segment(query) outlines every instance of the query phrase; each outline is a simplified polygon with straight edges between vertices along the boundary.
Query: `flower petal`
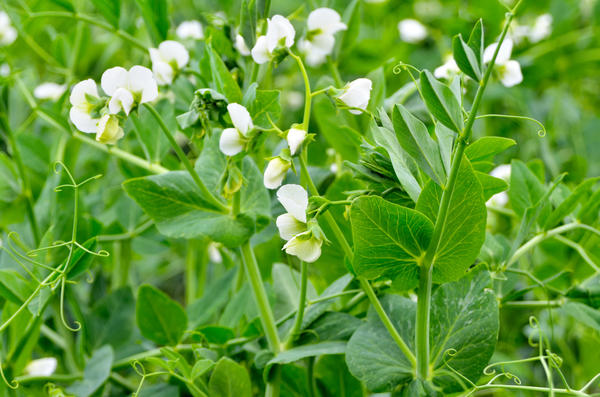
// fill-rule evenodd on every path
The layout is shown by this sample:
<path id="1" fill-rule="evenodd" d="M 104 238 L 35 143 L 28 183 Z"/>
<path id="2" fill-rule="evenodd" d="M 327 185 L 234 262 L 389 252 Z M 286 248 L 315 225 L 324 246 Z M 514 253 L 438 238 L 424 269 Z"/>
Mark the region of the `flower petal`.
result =
<path id="1" fill-rule="evenodd" d="M 204 37 L 202 25 L 199 21 L 195 20 L 191 20 L 189 21 L 184 21 L 177 27 L 176 31 L 176 35 L 181 39 L 201 39 Z"/>
<path id="2" fill-rule="evenodd" d="M 271 57 L 270 53 L 267 47 L 267 40 L 266 36 L 260 36 L 257 40 L 254 46 L 251 51 L 252 59 L 253 57 L 254 62 L 258 64 L 262 64 L 270 61 Z"/>
<path id="3" fill-rule="evenodd" d="M 25 368 L 25 372 L 30 376 L 38 376 L 47 377 L 52 375 L 55 371 L 57 367 L 57 362 L 56 358 L 52 357 L 47 357 L 43 358 L 30 361 Z"/>
<path id="4" fill-rule="evenodd" d="M 506 37 L 503 42 L 501 46 L 495 62 L 496 65 L 502 65 L 507 62 L 510 58 L 512 51 L 513 45 L 513 41 L 508 37 Z M 498 45 L 497 42 L 486 47 L 484 51 L 483 58 L 484 63 L 489 63 L 492 59 Z"/>
<path id="5" fill-rule="evenodd" d="M 252 120 L 250 115 L 247 109 L 243 106 L 237 103 L 230 103 L 227 107 L 230 117 L 234 126 L 242 135 L 246 136 L 248 132 L 254 128 Z"/>
<path id="6" fill-rule="evenodd" d="M 92 118 L 90 114 L 84 110 L 78 107 L 73 106 L 70 110 L 70 119 L 77 129 L 82 132 L 87 133 L 95 133 L 96 129 L 99 119 Z"/>
<path id="7" fill-rule="evenodd" d="M 398 24 L 398 28 L 401 40 L 408 43 L 417 43 L 423 40 L 427 37 L 427 30 L 425 26 L 418 21 L 414 19 L 403 19 Z"/>
<path id="8" fill-rule="evenodd" d="M 241 136 L 239 132 L 234 128 L 227 128 L 223 130 L 220 138 L 219 145 L 221 152 L 228 156 L 233 156 L 239 153 L 243 150 L 243 141 Z"/>
<path id="9" fill-rule="evenodd" d="M 251 54 L 250 50 L 247 45 L 243 37 L 239 34 L 237 34 L 236 37 L 234 46 L 239 53 L 244 56 L 247 56 Z"/>
<path id="10" fill-rule="evenodd" d="M 189 54 L 185 47 L 180 43 L 172 40 L 168 40 L 161 43 L 158 48 L 163 59 L 170 63 L 174 61 L 180 69 L 184 67 L 188 63 L 189 59 Z"/>
<path id="11" fill-rule="evenodd" d="M 520 83 L 523 81 L 523 77 L 520 65 L 517 60 L 510 60 L 502 66 L 500 75 L 500 79 L 502 84 L 507 87 L 511 87 Z"/>
<path id="12" fill-rule="evenodd" d="M 293 128 L 289 130 L 286 138 L 292 155 L 296 154 L 296 153 L 304 141 L 307 135 L 307 131 L 300 129 Z"/>
<path id="13" fill-rule="evenodd" d="M 34 97 L 41 99 L 45 99 L 58 100 L 62 96 L 66 89 L 66 85 L 61 85 L 51 82 L 47 82 L 39 85 L 34 89 Z"/>
<path id="14" fill-rule="evenodd" d="M 295 217 L 298 221 L 306 223 L 307 220 L 306 215 L 306 211 L 308 207 L 308 193 L 302 186 L 295 184 L 286 184 L 277 191 L 277 198 L 288 213 Z"/>
<path id="15" fill-rule="evenodd" d="M 167 85 L 172 83 L 175 75 L 174 71 L 170 64 L 165 62 L 159 61 L 157 62 L 153 62 L 152 67 L 153 74 L 155 79 L 159 85 Z"/>
<path id="16" fill-rule="evenodd" d="M 297 235 L 286 243 L 283 248 L 288 254 L 296 256 L 305 262 L 311 263 L 315 261 L 320 257 L 322 241 L 313 237 L 306 238 L 306 234 L 311 232 L 305 232 Z"/>
<path id="17" fill-rule="evenodd" d="M 151 70 L 143 66 L 135 65 L 129 71 L 129 89 L 136 94 L 141 94 L 140 103 L 150 102 L 157 98 L 158 94 L 158 89 L 156 81 Z"/>
<path id="18" fill-rule="evenodd" d="M 333 35 L 329 34 L 319 34 L 314 36 L 311 41 L 314 48 L 328 55 L 332 52 L 335 44 L 335 39 Z"/>
<path id="19" fill-rule="evenodd" d="M 281 238 L 287 241 L 291 239 L 295 236 L 306 231 L 307 229 L 305 223 L 301 222 L 297 219 L 291 214 L 287 213 L 277 216 L 276 223 L 277 227 L 279 231 Z"/>
<path id="20" fill-rule="evenodd" d="M 281 40 L 284 39 L 284 46 L 290 48 L 294 43 L 295 31 L 292 25 L 288 19 L 280 15 L 274 15 L 273 17 L 267 20 L 268 25 L 266 37 L 267 41 L 267 48 L 269 52 L 273 52 L 275 48 L 279 45 Z"/>
<path id="21" fill-rule="evenodd" d="M 73 88 L 70 95 L 70 103 L 74 106 L 84 106 L 88 104 L 86 94 L 91 96 L 98 97 L 98 92 L 96 84 L 93 79 L 87 79 L 76 84 Z"/>
<path id="22" fill-rule="evenodd" d="M 127 88 L 128 84 L 128 74 L 127 70 L 122 67 L 117 66 L 106 70 L 103 74 L 101 78 L 101 86 L 103 90 L 107 95 L 112 96 L 118 88 L 124 87 Z"/>
<path id="23" fill-rule="evenodd" d="M 127 116 L 131 110 L 133 106 L 134 100 L 132 93 L 128 89 L 124 88 L 118 88 L 113 95 L 109 101 L 109 110 L 112 115 L 118 113 L 122 109 Z"/>
<path id="24" fill-rule="evenodd" d="M 311 12 L 308 17 L 307 22 L 308 31 L 320 30 L 323 34 L 332 35 L 341 30 L 347 29 L 347 26 L 341 22 L 341 17 L 336 11 L 330 8 L 322 7 L 323 8 L 318 8 Z"/>
<path id="25" fill-rule="evenodd" d="M 366 78 L 359 78 L 349 83 L 342 94 L 337 97 L 349 107 L 359 108 L 365 110 L 370 99 L 370 92 L 372 88 L 372 81 Z M 359 110 L 350 109 L 350 112 L 354 114 L 360 114 Z"/>
<path id="26" fill-rule="evenodd" d="M 265 171 L 263 181 L 265 186 L 269 189 L 275 189 L 279 187 L 282 183 L 288 170 L 291 166 L 289 162 L 283 160 L 279 157 L 276 157 L 269 162 Z"/>
<path id="27" fill-rule="evenodd" d="M 96 133 L 96 141 L 107 144 L 115 144 L 118 140 L 124 136 L 124 132 L 119 123 L 118 118 L 114 115 L 106 114 L 99 120 Z"/>

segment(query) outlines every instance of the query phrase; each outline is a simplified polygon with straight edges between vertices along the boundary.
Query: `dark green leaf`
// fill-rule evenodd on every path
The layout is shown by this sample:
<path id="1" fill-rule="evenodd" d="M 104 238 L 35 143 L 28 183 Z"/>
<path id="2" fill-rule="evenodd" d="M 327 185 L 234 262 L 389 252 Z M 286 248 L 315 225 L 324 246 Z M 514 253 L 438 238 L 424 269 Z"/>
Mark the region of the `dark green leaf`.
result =
<path id="1" fill-rule="evenodd" d="M 476 56 L 477 57 L 481 72 L 483 73 L 483 63 L 484 41 L 484 35 L 483 24 L 481 19 L 479 19 L 472 30 L 469 37 L 467 44 L 471 49 Z"/>
<path id="2" fill-rule="evenodd" d="M 458 66 L 462 72 L 476 81 L 480 81 L 482 75 L 479 58 L 472 48 L 470 48 L 468 44 L 464 42 L 462 35 L 458 34 L 452 39 L 453 51 L 453 56 Z"/>
<path id="3" fill-rule="evenodd" d="M 210 65 L 210 69 L 212 76 L 212 81 L 216 90 L 217 91 L 225 96 L 230 103 L 241 103 L 242 99 L 242 94 L 240 88 L 218 53 L 208 44 L 206 47 L 206 55 L 208 58 Z"/>
<path id="4" fill-rule="evenodd" d="M 159 290 L 152 286 L 146 284 L 139 287 L 136 308 L 136 322 L 143 336 L 151 340 L 160 345 L 176 345 L 180 340 L 187 327 L 187 317 L 183 308 L 175 301 Z"/>
<path id="5" fill-rule="evenodd" d="M 463 120 L 461 106 L 458 100 L 448 86 L 439 81 L 427 70 L 420 73 L 420 84 L 422 93 L 427 107 L 434 116 L 445 126 L 458 133 L 462 132 L 463 124 Z"/>
<path id="6" fill-rule="evenodd" d="M 222 357 L 217 363 L 214 369 L 209 382 L 209 395 L 212 397 L 251 397 L 252 393 L 251 382 L 247 371 L 244 367 L 227 357 Z"/>
<path id="7" fill-rule="evenodd" d="M 77 381 L 67 388 L 66 391 L 71 394 L 81 397 L 87 397 L 93 394 L 107 381 L 110 374 L 113 358 L 113 350 L 110 346 L 106 345 L 95 351 L 91 358 L 87 362 L 82 380 Z"/>

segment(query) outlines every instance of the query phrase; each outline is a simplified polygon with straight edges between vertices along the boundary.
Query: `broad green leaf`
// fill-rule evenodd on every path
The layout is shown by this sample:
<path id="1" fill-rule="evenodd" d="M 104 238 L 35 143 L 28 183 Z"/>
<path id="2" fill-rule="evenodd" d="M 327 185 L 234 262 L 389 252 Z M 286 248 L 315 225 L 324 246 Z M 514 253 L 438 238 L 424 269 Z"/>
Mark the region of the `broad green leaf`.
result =
<path id="1" fill-rule="evenodd" d="M 583 303 L 575 302 L 568 302 L 561 308 L 561 312 L 562 312 L 571 316 L 576 320 L 581 323 L 593 329 L 598 332 L 600 332 L 600 311 Z"/>
<path id="2" fill-rule="evenodd" d="M 474 262 L 485 239 L 485 229 L 487 212 L 482 188 L 468 160 L 463 157 L 452 196 L 448 208 L 446 220 L 434 261 L 433 280 L 438 283 L 456 280 L 463 276 L 465 272 Z M 425 186 L 417 203 L 416 209 L 427 216 L 432 222 L 436 221 L 442 193 L 439 186 L 431 181 Z"/>
<path id="3" fill-rule="evenodd" d="M 442 163 L 439 146 L 430 136 L 426 126 L 416 117 L 401 105 L 395 105 L 393 112 L 393 122 L 394 128 L 398 141 L 402 147 L 415 161 L 426 174 L 439 185 L 443 186 L 445 184 L 446 174 Z"/>
<path id="4" fill-rule="evenodd" d="M 69 0 L 51 0 L 51 2 L 69 11 L 74 12 L 75 12 L 75 8 L 73 6 L 72 2 Z"/>
<path id="5" fill-rule="evenodd" d="M 95 351 L 91 358 L 87 361 L 82 380 L 77 381 L 67 388 L 66 391 L 70 394 L 80 397 L 87 397 L 93 394 L 108 380 L 111 370 L 114 355 L 113 350 L 109 345 L 106 345 Z"/>
<path id="6" fill-rule="evenodd" d="M 484 38 L 484 31 L 483 26 L 482 19 L 479 19 L 476 23 L 470 34 L 467 44 L 471 49 L 476 56 L 482 73 L 484 72 L 483 66 Z"/>
<path id="7" fill-rule="evenodd" d="M 354 316 L 347 313 L 331 311 L 324 314 L 311 324 L 310 329 L 303 333 L 299 343 L 303 344 L 307 341 L 317 341 L 321 342 L 326 341 L 338 341 L 350 339 L 350 337 L 363 322 Z"/>
<path id="8" fill-rule="evenodd" d="M 495 136 L 487 136 L 479 139 L 470 144 L 465 150 L 465 154 L 470 161 L 475 171 L 488 172 L 494 167 L 494 156 L 502 152 L 516 144 L 514 140 L 507 138 Z"/>
<path id="9" fill-rule="evenodd" d="M 509 195 L 511 205 L 516 214 L 522 217 L 526 209 L 535 205 L 545 193 L 545 189 L 543 185 L 533 172 L 528 168 L 526 164 L 519 160 L 513 160 L 511 163 L 511 171 Z"/>
<path id="10" fill-rule="evenodd" d="M 382 277 L 388 278 L 407 289 L 415 287 L 418 281 L 419 269 L 419 263 L 429 244 L 433 230 L 433 223 L 420 212 L 388 202 L 380 197 L 362 197 L 354 201 L 351 207 L 351 218 L 354 246 L 354 269 L 359 276 L 371 279 Z"/>
<path id="11" fill-rule="evenodd" d="M 242 94 L 240 88 L 218 53 L 208 44 L 206 47 L 206 55 L 209 61 L 213 84 L 216 91 L 224 95 L 230 103 L 241 103 L 242 99 Z"/>
<path id="12" fill-rule="evenodd" d="M 385 127 L 380 127 L 372 120 L 369 125 L 369 130 L 374 139 L 377 144 L 385 149 L 389 155 L 395 173 L 398 180 L 401 185 L 411 198 L 415 203 L 421 192 L 421 188 L 418 182 L 407 163 L 408 156 L 404 150 L 400 145 L 392 130 Z"/>
<path id="13" fill-rule="evenodd" d="M 420 73 L 420 84 L 422 93 L 427 107 L 434 116 L 445 126 L 458 133 L 462 132 L 463 124 L 463 118 L 460 104 L 455 96 L 448 86 L 439 81 L 427 70 Z"/>
<path id="14" fill-rule="evenodd" d="M 212 397 L 252 397 L 252 388 L 250 378 L 247 371 L 244 367 L 227 357 L 223 357 L 216 364 L 213 371 L 208 385 L 209 391 L 209 395 Z"/>
<path id="15" fill-rule="evenodd" d="M 546 219 L 544 225 L 544 229 L 547 230 L 557 225 L 561 220 L 574 211 L 576 207 L 592 188 L 600 179 L 600 177 L 596 177 L 594 178 L 589 178 L 578 185 L 575 189 Z"/>
<path id="16" fill-rule="evenodd" d="M 318 302 L 309 306 L 304 315 L 302 329 L 306 328 L 314 321 L 327 311 L 329 307 L 336 302 L 336 299 L 330 299 L 324 301 Z M 320 298 L 330 296 L 344 291 L 353 279 L 352 274 L 346 274 L 333 282 L 319 295 Z"/>
<path id="17" fill-rule="evenodd" d="M 107 344 L 116 349 L 129 341 L 133 331 L 135 322 L 135 301 L 130 287 L 122 287 L 103 297 L 92 306 L 92 312 L 87 318 L 86 328 L 91 346 L 98 347 Z"/>
<path id="18" fill-rule="evenodd" d="M 190 304 L 187 308 L 187 313 L 190 320 L 190 328 L 195 328 L 208 322 L 214 317 L 216 313 L 226 305 L 229 298 L 230 291 L 233 286 L 233 282 L 238 272 L 235 267 L 228 271 L 221 277 L 209 284 L 205 291 L 203 296 Z"/>
<path id="19" fill-rule="evenodd" d="M 92 2 L 101 14 L 113 27 L 117 28 L 119 27 L 119 23 L 121 7 L 121 0 L 92 0 Z"/>
<path id="20" fill-rule="evenodd" d="M 220 326 L 209 325 L 196 328 L 195 331 L 202 335 L 200 342 L 206 342 L 212 344 L 220 345 L 224 345 L 226 342 L 235 337 L 235 334 L 231 328 Z"/>
<path id="21" fill-rule="evenodd" d="M 266 128 L 272 128 L 269 118 L 274 122 L 278 120 L 281 114 L 280 95 L 280 91 L 274 90 L 258 90 L 255 82 L 246 91 L 242 100 L 242 104 L 246 106 L 252 118 L 254 125 Z"/>
<path id="22" fill-rule="evenodd" d="M 463 39 L 461 34 L 457 34 L 452 40 L 453 50 L 453 56 L 458 66 L 462 72 L 476 81 L 480 81 L 482 77 L 482 73 L 478 56 Z"/>
<path id="23" fill-rule="evenodd" d="M 508 184 L 502 179 L 494 177 L 483 172 L 475 171 L 477 178 L 482 187 L 483 191 L 484 200 L 488 200 L 494 195 L 508 189 Z"/>
<path id="24" fill-rule="evenodd" d="M 341 397 L 363 397 L 362 387 L 359 381 L 351 375 L 348 369 L 343 356 L 337 355 L 329 355 L 320 357 L 315 366 L 315 376 L 318 380 L 320 385 L 322 384 L 326 392 L 322 395 Z"/>
<path id="25" fill-rule="evenodd" d="M 206 359 L 199 359 L 194 365 L 191 372 L 191 376 L 192 380 L 194 380 L 201 376 L 213 368 L 215 364 L 212 360 Z"/>
<path id="26" fill-rule="evenodd" d="M 146 27 L 154 45 L 154 46 L 158 46 L 162 41 L 166 40 L 169 27 L 169 19 L 168 4 L 167 0 L 135 0 L 141 11 Z"/>
<path id="27" fill-rule="evenodd" d="M 433 293 L 431 307 L 430 360 L 433 370 L 433 384 L 447 393 L 461 391 L 461 385 L 457 382 L 456 377 L 450 376 L 446 363 L 471 381 L 476 382 L 493 354 L 499 330 L 499 321 L 498 304 L 494 293 L 488 289 L 491 284 L 491 277 L 487 271 L 479 268 L 472 271 L 460 280 L 442 285 Z M 366 321 L 354 334 L 348 343 L 346 360 L 351 373 L 364 382 L 370 391 L 390 391 L 399 385 L 407 385 L 413 380 L 414 371 L 409 362 L 395 343 L 375 312 L 370 308 Z M 382 300 L 382 306 L 409 347 L 414 352 L 416 302 L 397 295 L 386 295 Z M 455 355 L 447 355 L 448 351 L 454 351 Z"/>
<path id="28" fill-rule="evenodd" d="M 1 297 L 14 303 L 20 305 L 33 293 L 34 287 L 16 271 L 7 269 L 0 269 L 0 295 Z"/>
<path id="29" fill-rule="evenodd" d="M 138 289 L 138 295 L 136 305 L 136 322 L 143 336 L 160 345 L 176 345 L 180 340 L 187 327 L 187 317 L 183 308 L 175 301 L 162 292 L 151 285 L 145 284 Z"/>

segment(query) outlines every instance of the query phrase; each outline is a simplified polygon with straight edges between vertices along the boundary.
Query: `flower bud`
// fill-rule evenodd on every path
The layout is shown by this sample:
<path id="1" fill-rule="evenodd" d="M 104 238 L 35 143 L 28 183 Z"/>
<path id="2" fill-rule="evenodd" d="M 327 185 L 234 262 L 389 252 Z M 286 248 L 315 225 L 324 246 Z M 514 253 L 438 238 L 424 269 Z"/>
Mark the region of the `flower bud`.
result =
<path id="1" fill-rule="evenodd" d="M 117 116 L 110 114 L 104 114 L 100 119 L 98 123 L 96 135 L 96 141 L 107 144 L 115 144 L 118 140 L 124 136 L 124 132 L 119 123 Z"/>
<path id="2" fill-rule="evenodd" d="M 31 376 L 36 376 L 47 377 L 53 374 L 57 367 L 57 362 L 56 358 L 52 357 L 46 357 L 44 358 L 36 359 L 29 362 L 25 368 L 25 373 Z"/>
<path id="3" fill-rule="evenodd" d="M 204 38 L 203 30 L 202 26 L 200 22 L 196 20 L 191 20 L 189 21 L 184 21 L 177 27 L 176 31 L 176 35 L 182 40 L 191 39 L 199 40 Z"/>
<path id="4" fill-rule="evenodd" d="M 310 263 L 314 262 L 320 257 L 323 240 L 318 238 L 309 230 L 305 232 L 298 234 L 284 245 L 283 249 L 290 255 L 296 256 L 301 260 Z"/>
<path id="5" fill-rule="evenodd" d="M 274 157 L 268 164 L 264 174 L 264 186 L 270 189 L 275 189 L 282 185 L 281 184 L 288 170 L 291 166 L 291 163 L 279 157 Z"/>
<path id="6" fill-rule="evenodd" d="M 398 23 L 398 28 L 402 41 L 409 43 L 417 43 L 423 40 L 427 37 L 427 30 L 425 26 L 418 21 L 414 19 L 404 19 Z"/>
<path id="7" fill-rule="evenodd" d="M 343 91 L 337 98 L 349 107 L 365 110 L 370 99 L 370 92 L 372 88 L 372 81 L 366 78 L 359 78 L 349 83 L 344 87 Z M 355 109 L 348 110 L 353 114 L 360 114 L 361 112 Z"/>
<path id="8" fill-rule="evenodd" d="M 288 132 L 286 137 L 287 141 L 291 154 L 291 155 L 295 155 L 307 136 L 307 131 L 303 130 L 304 129 L 291 128 Z"/>

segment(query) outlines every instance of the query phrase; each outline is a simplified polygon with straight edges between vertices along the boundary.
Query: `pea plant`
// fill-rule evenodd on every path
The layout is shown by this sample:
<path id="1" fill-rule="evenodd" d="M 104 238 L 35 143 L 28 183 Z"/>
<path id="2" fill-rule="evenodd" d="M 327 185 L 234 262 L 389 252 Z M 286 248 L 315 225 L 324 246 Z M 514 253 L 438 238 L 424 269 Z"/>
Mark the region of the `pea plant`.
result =
<path id="1" fill-rule="evenodd" d="M 585 132 L 600 125 L 594 100 L 577 102 L 599 87 L 582 66 L 597 59 L 597 28 L 584 21 L 600 18 L 600 6 L 552 2 L 551 11 L 526 0 L 469 5 L 431 1 L 230 1 L 12 0 L 1 3 L 0 20 L 0 357 L 0 396 L 192 396 L 196 397 L 305 396 L 489 396 L 600 396 L 600 288 L 598 140 Z M 581 8 L 581 30 L 566 30 L 565 7 Z M 559 72 L 565 61 L 581 74 L 547 75 L 542 71 L 555 66 Z M 574 46 L 577 54 L 556 55 Z"/>

